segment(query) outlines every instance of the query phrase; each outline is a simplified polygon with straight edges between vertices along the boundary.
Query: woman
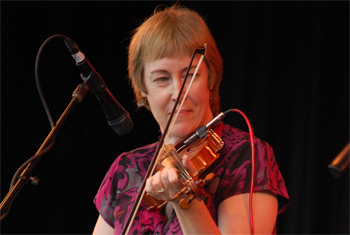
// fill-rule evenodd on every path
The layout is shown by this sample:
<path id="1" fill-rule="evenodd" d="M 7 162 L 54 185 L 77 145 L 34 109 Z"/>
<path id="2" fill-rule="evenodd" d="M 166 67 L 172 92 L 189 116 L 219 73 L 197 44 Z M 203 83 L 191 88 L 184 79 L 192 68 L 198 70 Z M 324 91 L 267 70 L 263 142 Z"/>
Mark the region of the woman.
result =
<path id="1" fill-rule="evenodd" d="M 175 144 L 196 131 L 199 127 L 208 123 L 219 112 L 219 89 L 222 73 L 222 60 L 212 36 L 203 19 L 195 12 L 186 8 L 175 5 L 169 8 L 158 10 L 135 31 L 129 46 L 129 74 L 137 102 L 150 110 L 163 133 L 177 97 L 194 49 L 207 45 L 206 54 L 175 122 L 165 144 Z M 218 234 L 251 233 L 249 210 L 249 199 L 251 159 L 249 138 L 248 134 L 221 122 L 213 129 L 225 143 L 218 160 L 209 168 L 215 174 L 215 178 L 205 187 L 206 199 L 201 201 L 194 200 L 188 210 L 180 209 L 179 200 L 170 200 L 181 188 L 175 167 L 167 166 L 147 179 L 145 190 L 154 198 L 169 201 L 163 210 L 147 210 L 147 206 L 142 202 L 129 232 L 135 234 Z M 100 213 L 93 234 L 120 234 L 149 164 L 157 147 L 157 142 L 120 155 L 114 162 L 107 173 L 95 198 L 95 204 Z M 254 231 L 258 234 L 274 234 L 277 214 L 285 210 L 288 200 L 288 196 L 283 179 L 277 166 L 272 149 L 266 142 L 255 138 L 256 156 L 254 198 L 253 203 Z M 185 155 L 182 160 L 183 165 L 193 174 L 196 170 L 189 158 Z M 191 76 L 199 62 L 199 56 L 196 56 L 190 69 Z"/>

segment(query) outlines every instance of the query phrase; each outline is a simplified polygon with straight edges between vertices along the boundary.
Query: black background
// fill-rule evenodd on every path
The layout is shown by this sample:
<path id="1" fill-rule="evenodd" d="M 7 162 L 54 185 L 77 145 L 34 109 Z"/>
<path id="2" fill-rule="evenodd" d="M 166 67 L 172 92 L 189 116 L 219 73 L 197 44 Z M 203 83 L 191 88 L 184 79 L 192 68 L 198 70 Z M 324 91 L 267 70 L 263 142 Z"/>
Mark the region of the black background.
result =
<path id="1" fill-rule="evenodd" d="M 333 2 L 280 2 L 184 1 L 180 3 L 197 11 L 205 17 L 224 59 L 224 78 L 221 89 L 222 110 L 233 108 L 241 109 L 250 118 L 255 135 L 269 142 L 273 147 L 291 198 L 291 204 L 287 211 L 279 216 L 277 222 L 277 232 L 285 234 L 320 234 L 349 233 L 349 168 L 337 180 L 330 175 L 327 166 L 349 141 L 349 1 Z M 50 126 L 39 98 L 34 77 L 35 59 L 39 48 L 46 38 L 57 33 L 64 34 L 73 39 L 102 76 L 110 90 L 118 100 L 130 113 L 135 125 L 131 133 L 118 137 L 109 127 L 95 97 L 91 93 L 77 106 L 60 132 L 52 150 L 42 158 L 32 174 L 41 178 L 39 186 L 25 185 L 13 203 L 10 214 L 1 222 L 1 233 L 87 234 L 92 232 L 98 214 L 92 202 L 105 173 L 116 156 L 120 153 L 155 141 L 159 134 L 158 128 L 150 113 L 142 109 L 137 111 L 127 77 L 126 50 L 132 30 L 151 14 L 158 4 L 171 2 L 122 1 L 28 2 L 1 1 L 1 200 L 7 194 L 12 176 L 18 167 L 36 152 L 50 131 Z M 72 92 L 80 82 L 79 72 L 60 38 L 50 42 L 44 49 L 40 62 L 40 79 L 42 88 L 53 116 L 56 121 L 70 101 Z M 230 114 L 224 121 L 247 131 L 243 118 L 236 114 Z"/>

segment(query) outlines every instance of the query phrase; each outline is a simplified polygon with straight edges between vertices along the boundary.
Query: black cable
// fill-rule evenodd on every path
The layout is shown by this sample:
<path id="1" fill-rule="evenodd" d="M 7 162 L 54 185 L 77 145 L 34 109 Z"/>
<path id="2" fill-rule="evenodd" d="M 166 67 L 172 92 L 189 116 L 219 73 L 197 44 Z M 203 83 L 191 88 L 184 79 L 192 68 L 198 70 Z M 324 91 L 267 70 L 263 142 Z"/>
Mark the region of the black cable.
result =
<path id="1" fill-rule="evenodd" d="M 53 146 L 55 141 L 55 137 L 52 138 L 54 138 L 52 142 L 43 150 L 37 154 L 33 156 L 30 158 L 19 167 L 15 173 L 11 181 L 11 183 L 9 188 L 11 189 L 15 183 L 15 182 L 18 177 L 18 176 L 27 165 L 48 152 L 48 151 L 52 149 Z"/>
<path id="2" fill-rule="evenodd" d="M 43 150 L 39 153 L 35 155 L 30 158 L 19 167 L 12 178 L 11 183 L 9 189 L 10 190 L 16 182 L 16 181 L 19 177 L 19 174 L 24 171 L 22 170 L 29 164 L 35 160 L 39 158 L 48 152 L 53 146 L 55 141 L 55 136 L 53 140 L 44 150 Z M 1 222 L 9 213 L 11 208 L 11 204 L 10 203 L 6 209 L 5 213 L 2 212 L 0 219 Z"/>
<path id="3" fill-rule="evenodd" d="M 35 66 L 35 79 L 38 92 L 43 106 L 50 123 L 51 129 L 53 129 L 55 125 L 50 111 L 48 107 L 43 93 L 41 87 L 39 76 L 39 64 L 43 49 L 51 40 L 58 38 L 66 38 L 66 36 L 61 34 L 55 34 L 46 39 L 41 45 L 39 49 L 36 57 Z M 43 150 L 37 154 L 28 159 L 28 160 L 21 165 L 15 173 L 11 181 L 10 188 L 11 189 L 23 168 L 25 167 L 34 160 L 41 157 L 43 155 L 49 151 L 52 147 L 55 141 L 54 140 Z"/>
<path id="4" fill-rule="evenodd" d="M 40 82 L 39 77 L 39 63 L 42 52 L 45 46 L 52 40 L 56 38 L 66 38 L 66 36 L 61 34 L 55 34 L 46 39 L 42 44 L 39 49 L 36 57 L 35 66 L 35 79 L 38 92 L 43 106 L 50 123 L 51 129 L 55 126 L 51 113 L 47 105 L 44 95 L 42 91 Z"/>

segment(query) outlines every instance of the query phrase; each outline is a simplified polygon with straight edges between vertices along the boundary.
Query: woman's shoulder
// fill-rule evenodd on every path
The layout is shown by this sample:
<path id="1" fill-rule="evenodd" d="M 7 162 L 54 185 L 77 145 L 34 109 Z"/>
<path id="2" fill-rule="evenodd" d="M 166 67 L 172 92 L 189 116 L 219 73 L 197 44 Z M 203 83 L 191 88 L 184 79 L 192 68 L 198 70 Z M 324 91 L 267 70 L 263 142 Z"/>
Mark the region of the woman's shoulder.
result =
<path id="1" fill-rule="evenodd" d="M 222 167 L 222 169 L 218 168 L 217 172 L 221 174 L 221 184 L 220 193 L 225 196 L 220 198 L 223 200 L 228 197 L 237 194 L 250 192 L 250 185 L 249 181 L 253 158 L 251 149 L 251 145 L 249 133 L 238 129 L 229 125 L 224 124 L 222 128 L 221 137 L 224 142 L 224 147 L 221 153 L 222 161 L 217 167 Z M 280 171 L 272 148 L 269 143 L 259 138 L 254 137 L 254 144 L 255 148 L 254 163 L 255 178 L 254 191 L 262 191 L 267 190 L 279 196 L 280 204 L 280 211 L 284 210 L 287 204 L 286 203 L 289 197 L 286 189 L 284 180 Z"/>
<path id="2" fill-rule="evenodd" d="M 121 155 L 125 155 L 127 156 L 134 155 L 138 155 L 140 154 L 145 155 L 153 154 L 158 144 L 159 143 L 153 143 L 140 147 L 136 148 L 127 152 L 122 153 Z"/>
<path id="3" fill-rule="evenodd" d="M 134 168 L 135 167 L 141 163 L 147 165 L 150 161 L 152 158 L 154 153 L 157 146 L 157 143 L 153 143 L 128 151 L 126 151 L 117 156 L 114 160 L 110 167 L 109 172 L 123 171 L 126 169 Z"/>
<path id="4" fill-rule="evenodd" d="M 236 143 L 236 144 L 240 142 L 245 143 L 249 142 L 250 140 L 249 132 L 239 129 L 228 124 L 224 124 L 222 125 L 221 138 L 225 141 L 231 143 Z M 256 136 L 254 136 L 254 144 L 268 145 L 269 147 L 269 143 L 262 139 Z"/>
<path id="5" fill-rule="evenodd" d="M 246 164 L 250 164 L 252 157 L 252 144 L 250 140 L 250 135 L 249 133 L 231 126 L 232 125 L 225 124 L 222 126 L 221 137 L 224 143 L 224 147 L 221 151 L 221 155 L 226 166 L 230 165 L 232 167 L 239 167 Z M 254 140 L 255 158 L 257 165 L 264 164 L 262 165 L 270 164 L 275 162 L 275 158 L 273 149 L 269 143 L 255 136 L 254 135 Z"/>
<path id="6" fill-rule="evenodd" d="M 224 138 L 232 141 L 235 140 L 249 140 L 249 133 L 232 126 L 228 124 L 222 124 L 222 138 Z"/>
<path id="7" fill-rule="evenodd" d="M 115 162 L 121 161 L 122 159 L 139 157 L 142 156 L 153 156 L 153 154 L 157 146 L 157 143 L 153 143 L 151 144 L 150 144 L 140 147 L 127 151 L 124 152 L 119 155 L 118 156 L 114 161 Z"/>
<path id="8" fill-rule="evenodd" d="M 234 127 L 228 124 L 223 124 L 222 126 L 221 137 L 227 147 L 233 148 L 235 149 L 239 148 L 250 147 L 250 134 L 247 132 Z M 263 146 L 268 148 L 272 148 L 271 147 L 268 142 L 258 137 L 254 136 L 254 144 L 257 146 Z"/>

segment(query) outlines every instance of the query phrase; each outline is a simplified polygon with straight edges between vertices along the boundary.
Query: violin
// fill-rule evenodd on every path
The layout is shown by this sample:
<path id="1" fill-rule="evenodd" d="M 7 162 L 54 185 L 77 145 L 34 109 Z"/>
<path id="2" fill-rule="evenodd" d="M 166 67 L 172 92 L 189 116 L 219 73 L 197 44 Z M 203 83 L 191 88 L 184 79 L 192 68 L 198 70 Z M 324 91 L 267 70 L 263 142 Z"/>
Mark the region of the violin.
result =
<path id="1" fill-rule="evenodd" d="M 164 145 L 160 152 L 159 160 L 158 162 L 162 167 L 161 169 L 166 166 L 174 166 L 179 172 L 179 180 L 184 186 L 171 200 L 171 201 L 183 196 L 183 197 L 179 202 L 179 204 L 182 209 L 186 209 L 190 208 L 190 204 L 196 197 L 199 201 L 205 199 L 205 195 L 203 187 L 214 178 L 215 174 L 211 173 L 207 174 L 204 178 L 199 178 L 214 162 L 219 156 L 220 151 L 224 145 L 224 143 L 218 135 L 211 129 L 209 129 L 204 137 L 198 139 L 189 144 L 180 143 L 174 146 L 172 144 Z M 147 193 L 144 195 L 143 202 L 147 205 L 149 210 L 154 209 L 159 209 L 165 205 L 169 201 L 158 200 Z M 184 168 L 181 162 L 181 157 L 186 154 L 190 159 L 197 171 L 192 175 Z"/>

